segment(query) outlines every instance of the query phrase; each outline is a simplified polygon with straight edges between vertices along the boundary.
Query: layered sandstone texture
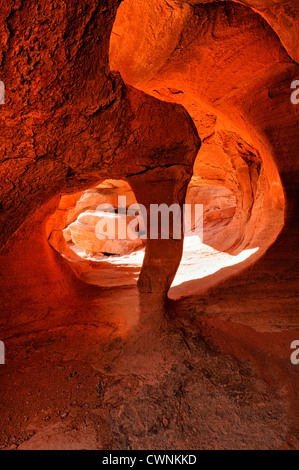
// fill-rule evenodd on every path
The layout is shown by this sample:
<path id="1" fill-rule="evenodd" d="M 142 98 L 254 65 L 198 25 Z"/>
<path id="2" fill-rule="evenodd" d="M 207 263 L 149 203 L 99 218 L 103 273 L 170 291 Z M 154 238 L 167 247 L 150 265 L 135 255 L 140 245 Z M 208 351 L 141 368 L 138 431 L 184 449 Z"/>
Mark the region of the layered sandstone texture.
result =
<path id="1" fill-rule="evenodd" d="M 0 8 L 0 79 L 5 85 L 5 104 L 0 106 L 0 290 L 0 339 L 6 345 L 6 365 L 0 365 L 0 448 L 7 449 L 299 449 L 298 365 L 290 363 L 291 343 L 298 338 L 298 201 L 299 107 L 291 103 L 291 82 L 299 78 L 299 12 L 297 0 L 192 1 L 182 0 L 48 0 L 7 0 Z M 176 240 L 170 227 L 170 239 L 144 240 L 140 234 L 132 241 L 129 231 L 135 216 L 122 210 L 137 202 L 149 209 L 151 204 L 202 204 L 203 236 Z M 112 216 L 118 231 L 126 231 L 125 239 L 100 237 Z M 107 203 L 116 211 L 102 212 L 97 207 Z M 124 195 L 127 203 L 120 209 L 118 203 Z"/>

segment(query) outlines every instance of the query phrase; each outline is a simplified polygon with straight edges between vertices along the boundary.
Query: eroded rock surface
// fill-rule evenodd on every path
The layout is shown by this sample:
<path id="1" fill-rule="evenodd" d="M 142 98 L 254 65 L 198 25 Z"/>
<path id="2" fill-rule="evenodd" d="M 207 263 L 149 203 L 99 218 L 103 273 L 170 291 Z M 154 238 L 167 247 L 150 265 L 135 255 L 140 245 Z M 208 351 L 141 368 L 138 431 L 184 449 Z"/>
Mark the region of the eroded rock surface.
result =
<path id="1" fill-rule="evenodd" d="M 7 0 L 0 11 L 0 79 L 5 83 L 6 103 L 0 106 L 0 228 L 0 338 L 6 344 L 7 364 L 0 369 L 1 391 L 0 448 L 187 449 L 266 449 L 299 449 L 298 368 L 290 362 L 290 344 L 298 335 L 298 219 L 295 206 L 298 199 L 298 108 L 290 102 L 290 83 L 298 77 L 298 1 L 248 0 L 237 2 L 138 0 L 115 0 L 19 1 Z M 195 276 L 171 291 L 172 302 L 164 298 L 175 277 L 183 251 L 183 240 L 148 240 L 139 280 L 139 295 L 135 286 L 141 266 L 117 266 L 119 278 L 131 279 L 129 284 L 112 284 L 111 266 L 101 265 L 108 278 L 104 289 L 92 282 L 96 262 L 81 259 L 70 247 L 61 232 L 85 212 L 104 201 L 116 205 L 116 196 L 123 192 L 148 209 L 151 204 L 168 204 L 201 201 L 205 205 L 206 242 L 213 249 L 236 257 L 249 250 L 255 254 L 236 265 L 225 267 L 199 280 L 196 276 L 196 263 L 205 263 L 199 252 L 191 255 Z M 107 179 L 122 180 L 119 186 L 101 187 Z"/>

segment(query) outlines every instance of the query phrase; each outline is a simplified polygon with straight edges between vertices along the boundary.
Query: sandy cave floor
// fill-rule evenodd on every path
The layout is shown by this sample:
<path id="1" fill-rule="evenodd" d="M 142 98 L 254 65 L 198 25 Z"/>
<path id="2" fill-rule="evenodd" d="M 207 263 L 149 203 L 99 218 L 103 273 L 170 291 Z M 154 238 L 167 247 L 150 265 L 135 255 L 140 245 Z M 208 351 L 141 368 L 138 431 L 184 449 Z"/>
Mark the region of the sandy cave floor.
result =
<path id="1" fill-rule="evenodd" d="M 6 365 L 0 369 L 1 396 L 0 413 L 0 448 L 6 449 L 254 449 L 298 448 L 298 406 L 297 401 L 298 369 L 289 362 L 289 345 L 296 335 L 296 304 L 291 292 L 288 306 L 289 317 L 279 324 L 279 315 L 275 314 L 275 326 L 263 311 L 264 304 L 269 312 L 269 292 L 260 285 L 258 295 L 260 318 L 255 309 L 257 286 L 252 286 L 252 297 L 245 301 L 240 287 L 218 298 L 201 297 L 197 299 L 166 300 L 159 295 L 138 293 L 136 286 L 102 287 L 102 295 L 72 305 L 49 308 L 44 312 L 27 311 L 25 305 L 6 332 L 5 342 L 7 349 Z M 206 265 L 198 274 L 212 273 L 213 269 L 212 259 L 230 264 L 232 260 L 229 255 L 214 252 L 210 247 L 201 246 Z M 182 274 L 191 258 L 192 243 L 185 245 L 184 259 L 180 269 Z M 130 257 L 128 265 L 137 271 L 142 256 L 141 251 Z M 291 290 L 291 278 L 287 287 Z M 138 260 L 133 267 L 132 259 Z"/>

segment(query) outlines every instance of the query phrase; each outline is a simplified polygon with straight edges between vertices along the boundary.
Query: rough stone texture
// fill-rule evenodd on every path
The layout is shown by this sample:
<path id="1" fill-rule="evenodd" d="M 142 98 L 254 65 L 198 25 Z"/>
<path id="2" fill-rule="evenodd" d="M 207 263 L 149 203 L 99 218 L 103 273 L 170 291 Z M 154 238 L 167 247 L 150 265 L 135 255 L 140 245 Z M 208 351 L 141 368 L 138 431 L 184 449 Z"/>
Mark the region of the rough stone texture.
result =
<path id="1" fill-rule="evenodd" d="M 291 57 L 298 63 L 299 61 L 299 34 L 298 23 L 296 22 L 299 12 L 298 2 L 295 0 L 232 0 L 236 2 L 249 7 L 258 12 L 270 25 L 279 37 L 283 45 Z M 215 0 L 190 0 L 188 4 L 211 3 Z"/>
<path id="2" fill-rule="evenodd" d="M 298 108 L 290 103 L 290 83 L 298 77 L 298 6 L 296 1 L 252 0 L 241 2 L 176 2 L 160 0 L 147 1 L 127 0 L 120 7 L 112 36 L 109 65 L 109 38 L 120 1 L 76 1 L 7 0 L 0 11 L 0 78 L 6 85 L 6 104 L 0 106 L 1 286 L 0 337 L 7 347 L 7 364 L 0 369 L 1 391 L 0 448 L 86 448 L 117 449 L 158 448 L 169 449 L 217 448 L 299 449 L 298 368 L 290 363 L 290 343 L 298 337 L 298 218 L 295 210 L 298 197 Z M 234 195 L 236 208 L 231 222 L 209 237 L 212 247 L 236 255 L 246 249 L 260 248 L 246 261 L 180 287 L 181 294 L 172 301 L 164 299 L 180 262 L 184 242 L 172 240 L 149 240 L 139 280 L 140 295 L 135 288 L 100 289 L 77 278 L 72 267 L 48 242 L 65 252 L 68 243 L 60 236 L 85 189 L 94 188 L 107 178 L 124 180 L 131 187 L 138 202 L 148 207 L 151 203 L 183 204 L 188 185 L 222 187 Z M 135 278 L 135 269 L 123 268 L 123 275 Z"/>

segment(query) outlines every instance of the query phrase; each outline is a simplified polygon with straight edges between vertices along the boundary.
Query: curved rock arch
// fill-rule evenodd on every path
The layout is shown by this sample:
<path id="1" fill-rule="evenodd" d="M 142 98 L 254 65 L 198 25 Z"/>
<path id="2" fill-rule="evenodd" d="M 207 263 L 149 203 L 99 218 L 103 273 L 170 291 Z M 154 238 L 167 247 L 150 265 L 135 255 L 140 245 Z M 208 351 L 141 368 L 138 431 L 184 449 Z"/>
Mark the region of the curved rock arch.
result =
<path id="1" fill-rule="evenodd" d="M 274 242 L 283 225 L 283 213 L 277 215 L 277 224 L 271 235 L 271 226 L 276 216 L 275 211 L 283 208 L 285 194 L 287 198 L 287 226 L 292 214 L 293 189 L 288 201 L 289 185 L 296 187 L 291 169 L 297 166 L 296 153 L 291 150 L 298 148 L 298 134 L 296 130 L 297 110 L 289 100 L 290 85 L 298 72 L 298 66 L 289 58 L 272 29 L 250 8 L 242 6 L 235 7 L 233 2 L 210 2 L 206 5 L 195 5 L 191 7 L 181 2 L 168 2 L 158 1 L 150 6 L 138 0 L 124 2 L 120 7 L 112 33 L 110 52 L 110 59 L 113 67 L 120 70 L 125 80 L 159 99 L 183 104 L 194 120 L 203 143 L 195 164 L 195 174 L 207 175 L 212 182 L 213 172 L 208 166 L 217 165 L 217 158 L 224 163 L 227 156 L 237 155 L 248 162 L 249 173 L 255 166 L 260 172 L 258 160 L 264 161 L 262 167 L 266 175 L 264 182 L 258 177 L 264 197 L 264 203 L 257 192 L 255 206 L 256 212 L 248 224 L 249 232 L 257 228 L 260 232 L 255 241 L 249 233 L 244 238 L 244 224 L 241 230 L 235 220 L 235 231 L 240 230 L 241 239 L 233 241 L 228 229 L 222 236 L 228 236 L 228 242 L 222 249 L 243 249 L 251 245 L 262 248 L 250 261 L 255 261 L 265 253 L 264 240 L 269 236 L 267 248 Z M 244 169 L 233 157 L 230 164 L 238 166 L 233 169 L 225 163 L 226 170 L 232 179 L 244 178 Z M 252 210 L 251 203 L 243 199 L 240 204 L 240 211 L 248 222 L 246 212 Z M 216 183 L 221 178 L 223 184 L 227 184 L 220 170 L 221 163 L 214 175 Z M 263 205 L 269 209 L 267 217 L 261 218 Z M 246 184 L 239 188 L 243 193 L 249 190 Z M 151 24 L 157 25 L 154 34 Z M 232 270 L 227 270 L 228 277 Z"/>
<path id="2" fill-rule="evenodd" d="M 278 169 L 285 196 L 286 212 L 284 227 L 274 244 L 258 262 L 222 283 L 225 273 L 220 273 L 214 288 L 200 292 L 196 283 L 194 297 L 166 303 L 165 294 L 180 258 L 180 246 L 172 264 L 166 272 L 160 266 L 148 264 L 142 282 L 143 290 L 163 291 L 163 295 L 105 291 L 81 282 L 49 244 L 47 223 L 58 206 L 60 196 L 91 187 L 106 177 L 129 178 L 137 193 L 144 197 L 144 184 L 152 189 L 151 181 L 159 182 L 153 197 L 183 200 L 199 145 L 199 140 L 193 122 L 181 106 L 174 103 L 182 97 L 181 89 L 170 86 L 159 100 L 123 83 L 119 75 L 110 73 L 108 62 L 109 37 L 119 0 L 68 0 L 64 2 L 33 0 L 19 1 L 7 0 L 0 12 L 0 78 L 5 82 L 7 94 L 5 106 L 0 106 L 1 209 L 0 222 L 1 337 L 5 342 L 9 367 L 1 369 L 2 439 L 4 448 L 128 448 L 240 448 L 298 448 L 298 371 L 290 365 L 290 345 L 298 324 L 298 310 L 295 302 L 298 289 L 298 220 L 295 207 L 298 195 L 298 109 L 290 104 L 288 83 L 298 72 L 298 66 L 290 62 L 283 48 L 273 53 L 273 65 L 259 81 L 259 86 L 254 82 L 239 94 L 229 93 L 228 100 L 218 101 L 218 116 L 232 110 L 232 119 L 226 121 L 230 131 L 240 135 L 243 140 L 223 138 L 221 146 L 231 153 L 237 143 L 247 157 L 255 149 L 275 163 L 275 170 L 269 180 L 276 181 Z M 213 128 L 213 111 L 208 119 L 204 113 L 203 127 Z M 212 136 L 203 132 L 203 151 Z M 256 126 L 260 129 L 253 142 L 252 129 Z M 235 121 L 243 112 L 246 124 Z M 166 165 L 160 168 L 157 152 Z M 269 41 L 270 55 L 274 42 L 273 35 Z M 236 103 L 242 98 L 242 112 Z M 154 245 L 151 254 L 161 250 Z M 143 83 L 152 94 L 150 83 Z M 173 247 L 164 256 L 172 255 Z M 148 277 L 156 281 L 151 286 Z"/>

